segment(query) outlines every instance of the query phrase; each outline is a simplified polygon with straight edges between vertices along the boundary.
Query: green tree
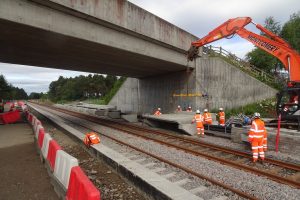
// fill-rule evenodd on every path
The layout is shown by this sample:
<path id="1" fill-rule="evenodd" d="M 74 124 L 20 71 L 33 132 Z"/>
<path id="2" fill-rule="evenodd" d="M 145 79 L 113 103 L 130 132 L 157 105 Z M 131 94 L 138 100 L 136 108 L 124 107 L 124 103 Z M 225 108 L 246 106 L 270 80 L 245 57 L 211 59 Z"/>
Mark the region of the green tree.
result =
<path id="1" fill-rule="evenodd" d="M 289 21 L 284 24 L 282 28 L 282 30 L 280 36 L 286 40 L 292 47 L 300 53 L 300 11 L 297 13 L 295 13 L 291 15 Z"/>
<path id="2" fill-rule="evenodd" d="M 28 99 L 27 98 L 27 93 L 21 88 L 15 87 L 8 83 L 3 75 L 0 75 L 0 102 L 1 100 L 1 99 L 12 100 Z"/>
<path id="3" fill-rule="evenodd" d="M 31 92 L 28 98 L 31 99 L 40 99 L 43 94 L 43 93 L 32 92 L 32 94 Z"/>
<path id="4" fill-rule="evenodd" d="M 10 85 L 8 83 L 3 75 L 1 73 L 0 78 L 0 100 L 3 99 L 9 99 L 8 96 L 10 95 L 11 89 Z"/>
<path id="5" fill-rule="evenodd" d="M 246 58 L 251 64 L 257 67 L 269 72 L 277 66 L 277 65 L 280 61 L 275 57 L 257 47 L 256 46 L 253 50 L 248 53 L 247 52 Z M 281 30 L 281 26 L 279 22 L 275 21 L 274 17 L 267 17 L 265 20 L 264 27 L 276 34 L 280 34 Z M 260 34 L 267 37 L 262 31 Z"/>

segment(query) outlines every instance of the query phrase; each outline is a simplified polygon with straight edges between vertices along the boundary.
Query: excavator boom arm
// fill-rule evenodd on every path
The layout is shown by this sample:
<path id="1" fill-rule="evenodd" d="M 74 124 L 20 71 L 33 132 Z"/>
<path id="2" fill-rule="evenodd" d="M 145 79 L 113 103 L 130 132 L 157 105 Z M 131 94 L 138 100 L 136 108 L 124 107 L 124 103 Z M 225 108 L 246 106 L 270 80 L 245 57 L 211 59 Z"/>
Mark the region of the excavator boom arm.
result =
<path id="1" fill-rule="evenodd" d="M 254 33 L 247 30 L 244 27 L 253 21 L 250 17 L 237 17 L 239 18 L 230 19 L 212 31 L 206 36 L 197 41 L 191 43 L 191 47 L 188 51 L 188 59 L 193 60 L 197 54 L 198 48 L 207 44 L 229 36 L 235 33 L 252 43 L 263 50 L 269 53 L 278 58 L 289 72 L 290 76 L 290 81 L 300 82 L 300 55 L 296 51 L 291 48 L 289 44 L 279 37 L 270 31 L 258 24 L 255 25 L 259 29 L 271 38 L 271 39 Z"/>

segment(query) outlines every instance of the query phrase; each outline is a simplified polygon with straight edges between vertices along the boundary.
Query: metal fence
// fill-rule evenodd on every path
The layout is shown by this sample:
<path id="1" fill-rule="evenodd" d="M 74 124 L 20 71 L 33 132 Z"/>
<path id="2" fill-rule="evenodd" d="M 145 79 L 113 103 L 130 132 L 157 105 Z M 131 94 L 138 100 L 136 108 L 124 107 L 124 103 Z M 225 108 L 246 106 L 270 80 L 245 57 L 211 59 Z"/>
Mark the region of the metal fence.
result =
<path id="1" fill-rule="evenodd" d="M 239 68 L 252 76 L 269 85 L 273 86 L 278 83 L 275 78 L 275 77 L 271 75 L 263 70 L 260 69 L 246 61 L 238 57 L 230 52 L 226 50 L 221 47 L 217 47 L 210 45 L 208 46 L 204 46 L 203 49 L 203 53 L 204 53 L 210 56 L 218 56 L 224 58 L 235 66 Z"/>

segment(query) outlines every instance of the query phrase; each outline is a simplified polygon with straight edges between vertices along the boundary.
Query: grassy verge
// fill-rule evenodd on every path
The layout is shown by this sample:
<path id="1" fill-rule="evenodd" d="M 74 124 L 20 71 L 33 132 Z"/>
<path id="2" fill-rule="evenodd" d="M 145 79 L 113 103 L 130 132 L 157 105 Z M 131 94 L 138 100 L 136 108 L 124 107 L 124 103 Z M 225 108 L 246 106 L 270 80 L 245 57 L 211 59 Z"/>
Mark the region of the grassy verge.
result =
<path id="1" fill-rule="evenodd" d="M 248 116 L 252 116 L 255 112 L 257 112 L 261 114 L 261 117 L 269 118 L 273 118 L 276 117 L 276 99 L 274 98 L 270 99 L 267 99 L 256 103 L 250 104 L 237 108 L 225 111 L 226 113 L 226 118 L 229 119 L 231 115 L 232 116 L 239 115 L 237 114 L 242 113 Z"/>

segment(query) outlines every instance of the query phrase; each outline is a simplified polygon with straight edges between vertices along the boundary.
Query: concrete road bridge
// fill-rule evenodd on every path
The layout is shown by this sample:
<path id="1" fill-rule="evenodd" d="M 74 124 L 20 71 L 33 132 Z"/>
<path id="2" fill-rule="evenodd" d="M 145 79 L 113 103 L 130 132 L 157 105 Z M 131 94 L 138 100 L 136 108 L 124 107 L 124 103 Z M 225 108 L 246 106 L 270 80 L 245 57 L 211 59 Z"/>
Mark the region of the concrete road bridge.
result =
<path id="1" fill-rule="evenodd" d="M 223 60 L 219 58 L 201 58 L 187 64 L 185 54 L 191 42 L 197 39 L 195 36 L 125 0 L 1 0 L 0 9 L 0 62 L 79 71 L 117 75 L 129 77 L 116 96 L 112 99 L 111 104 L 117 105 L 123 112 L 150 112 L 155 107 L 159 106 L 165 111 L 173 111 L 178 104 L 185 106 L 190 105 L 194 108 L 215 108 L 220 106 L 228 108 L 242 105 L 273 96 L 276 91 L 246 74 Z M 207 94 L 208 98 L 204 98 L 201 94 Z"/>

